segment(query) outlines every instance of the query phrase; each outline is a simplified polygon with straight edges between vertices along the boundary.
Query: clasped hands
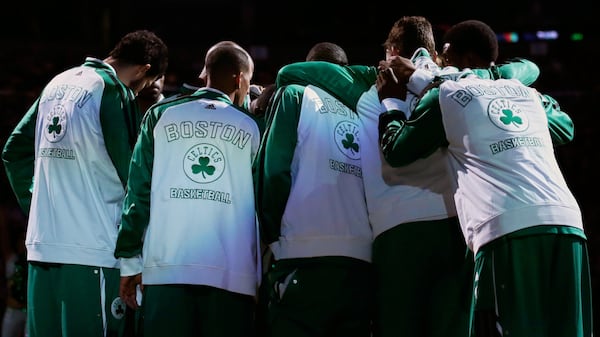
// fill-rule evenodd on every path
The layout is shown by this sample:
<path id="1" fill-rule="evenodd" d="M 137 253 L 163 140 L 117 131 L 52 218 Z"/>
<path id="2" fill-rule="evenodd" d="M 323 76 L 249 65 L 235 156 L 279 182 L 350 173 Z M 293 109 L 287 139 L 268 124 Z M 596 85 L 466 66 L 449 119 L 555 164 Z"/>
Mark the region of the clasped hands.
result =
<path id="1" fill-rule="evenodd" d="M 378 93 L 379 100 L 381 101 L 386 98 L 395 98 L 405 100 L 407 95 L 407 84 L 410 77 L 414 72 L 416 68 L 410 59 L 399 56 L 392 56 L 385 60 L 380 61 L 378 67 L 378 73 L 376 81 L 376 86 Z"/>

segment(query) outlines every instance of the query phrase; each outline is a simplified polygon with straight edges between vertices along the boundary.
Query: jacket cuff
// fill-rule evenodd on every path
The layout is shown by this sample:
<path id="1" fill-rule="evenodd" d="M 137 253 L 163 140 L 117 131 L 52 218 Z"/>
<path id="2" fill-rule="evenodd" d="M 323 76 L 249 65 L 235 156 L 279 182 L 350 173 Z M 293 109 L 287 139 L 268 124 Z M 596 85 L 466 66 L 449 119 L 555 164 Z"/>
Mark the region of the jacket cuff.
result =
<path id="1" fill-rule="evenodd" d="M 122 277 L 127 276 L 131 276 L 136 275 L 141 273 L 143 269 L 143 263 L 142 259 L 140 255 L 130 258 L 120 258 L 120 276 Z"/>
<path id="2" fill-rule="evenodd" d="M 381 105 L 384 112 L 390 111 L 393 110 L 397 110 L 402 112 L 406 115 L 408 113 L 409 105 L 407 102 L 398 98 L 385 98 L 381 101 Z"/>

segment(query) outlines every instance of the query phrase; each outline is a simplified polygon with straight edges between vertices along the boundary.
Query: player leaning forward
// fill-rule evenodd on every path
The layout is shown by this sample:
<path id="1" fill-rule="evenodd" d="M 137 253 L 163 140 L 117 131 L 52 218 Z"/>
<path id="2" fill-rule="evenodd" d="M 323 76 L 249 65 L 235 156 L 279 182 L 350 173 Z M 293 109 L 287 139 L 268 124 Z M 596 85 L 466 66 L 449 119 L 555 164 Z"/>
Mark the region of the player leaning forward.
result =
<path id="1" fill-rule="evenodd" d="M 131 154 L 142 116 L 134 100 L 137 93 L 163 75 L 168 65 L 168 49 L 162 40 L 150 31 L 141 30 L 128 33 L 121 39 L 104 59 L 89 57 L 84 62 L 57 75 L 48 83 L 12 133 L 5 145 L 2 157 L 9 180 L 21 207 L 29 215 L 26 242 L 29 267 L 27 315 L 28 336 L 118 336 L 123 332 L 125 306 L 119 298 L 119 265 L 113 254 Z"/>

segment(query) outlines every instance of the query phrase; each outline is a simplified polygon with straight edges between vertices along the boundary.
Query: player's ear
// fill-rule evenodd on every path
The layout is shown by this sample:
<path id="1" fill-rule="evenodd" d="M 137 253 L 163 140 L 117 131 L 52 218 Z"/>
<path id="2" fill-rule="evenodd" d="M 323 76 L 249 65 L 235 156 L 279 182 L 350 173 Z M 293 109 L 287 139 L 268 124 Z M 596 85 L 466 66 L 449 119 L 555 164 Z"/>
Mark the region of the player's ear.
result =
<path id="1" fill-rule="evenodd" d="M 239 73 L 233 75 L 235 82 L 235 87 L 236 89 L 240 89 L 241 85 L 242 78 L 243 74 L 243 72 L 239 72 Z"/>
<path id="2" fill-rule="evenodd" d="M 151 65 L 149 64 L 146 64 L 142 65 L 137 65 L 137 67 L 135 75 L 136 79 L 140 79 L 144 78 L 151 67 Z"/>

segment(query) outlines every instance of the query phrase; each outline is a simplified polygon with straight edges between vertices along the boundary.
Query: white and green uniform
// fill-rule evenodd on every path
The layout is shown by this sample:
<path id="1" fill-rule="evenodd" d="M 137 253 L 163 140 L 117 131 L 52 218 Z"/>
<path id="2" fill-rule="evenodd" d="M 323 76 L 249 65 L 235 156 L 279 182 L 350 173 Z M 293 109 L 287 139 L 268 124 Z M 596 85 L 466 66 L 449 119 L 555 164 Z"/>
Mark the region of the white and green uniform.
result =
<path id="1" fill-rule="evenodd" d="M 378 136 L 379 115 L 383 111 L 375 84 L 376 71 L 375 67 L 353 66 L 346 67 L 324 62 L 305 62 L 288 65 L 280 70 L 279 77 L 281 81 L 293 83 L 314 83 L 331 93 L 357 112 L 364 128 L 361 134 L 361 163 L 369 220 L 373 230 L 372 260 L 375 274 L 375 314 L 373 318 L 373 333 L 380 337 L 407 335 L 464 337 L 468 330 L 468 301 L 463 292 L 465 275 L 470 277 L 469 270 L 462 265 L 472 266 L 472 262 L 465 258 L 466 247 L 457 222 L 450 183 L 445 164 L 445 152 L 441 149 L 431 156 L 405 167 L 393 168 L 381 158 Z M 427 237 L 429 243 L 424 246 L 418 237 Z"/>
<path id="2" fill-rule="evenodd" d="M 276 259 L 283 259 L 328 256 L 345 256 L 370 262 L 372 233 L 369 225 L 364 197 L 363 174 L 361 167 L 362 143 L 362 127 L 356 113 L 320 88 L 313 86 L 288 86 L 276 96 L 276 106 L 261 153 L 258 202 L 260 222 L 264 239 L 270 246 Z"/>
<path id="3" fill-rule="evenodd" d="M 226 95 L 214 89 L 203 88 L 190 95 L 156 104 L 146 115 L 131 161 L 128 188 L 115 254 L 122 262 L 121 275 L 130 275 L 142 272 L 143 285 L 181 284 L 210 286 L 254 297 L 258 284 L 257 229 L 255 211 L 252 166 L 260 141 L 259 127 L 253 117 L 232 103 Z"/>
<path id="4" fill-rule="evenodd" d="M 87 58 L 84 64 L 65 71 L 52 79 L 9 137 L 2 155 L 8 177 L 20 205 L 29 216 L 26 240 L 28 262 L 91 266 L 96 267 L 95 278 L 102 278 L 110 272 L 98 272 L 97 268 L 118 268 L 118 261 L 113 255 L 124 194 L 129 161 L 138 131 L 141 116 L 134 101 L 134 93 L 119 80 L 114 69 L 99 59 Z M 39 322 L 35 316 L 35 306 L 50 299 L 50 295 L 33 292 L 29 299 L 29 323 L 34 331 Z M 82 298 L 76 300 L 78 304 L 90 306 L 100 299 L 100 280 L 93 289 L 98 297 L 90 295 L 90 299 Z M 118 270 L 115 277 L 108 281 L 107 287 L 113 285 L 117 292 L 106 298 L 109 310 L 112 302 L 118 298 Z M 37 289 L 36 278 L 29 280 L 32 289 Z M 82 325 L 90 322 L 83 317 L 79 317 Z M 77 308 L 68 302 L 69 307 L 76 313 Z M 47 285 L 47 291 L 60 288 Z M 65 317 L 66 322 L 75 318 Z M 55 308 L 57 312 L 61 310 L 60 306 Z M 60 318 L 57 325 L 60 330 Z"/>
<path id="5" fill-rule="evenodd" d="M 356 113 L 325 91 L 315 86 L 288 85 L 278 89 L 270 107 L 272 116 L 261 147 L 257 164 L 257 203 L 262 240 L 270 246 L 276 261 L 267 274 L 264 288 L 269 290 L 263 300 L 268 302 L 267 327 L 269 336 L 346 336 L 353 337 L 370 336 L 370 307 L 372 287 L 370 269 L 372 232 L 368 220 L 361 169 L 362 141 L 362 125 Z"/>
<path id="6" fill-rule="evenodd" d="M 527 227 L 541 225 L 565 225 L 577 228 L 583 238 L 583 228 L 581 212 L 561 173 L 555 158 L 546 115 L 535 90 L 509 80 L 498 80 L 493 82 L 472 77 L 468 77 L 458 81 L 447 81 L 440 86 L 440 104 L 443 108 L 442 120 L 449 144 L 449 165 L 457 187 L 455 197 L 464 236 L 474 252 L 487 243 L 501 236 Z"/>
<path id="7" fill-rule="evenodd" d="M 385 117 L 382 139 L 384 157 L 395 166 L 407 165 L 440 147 L 448 148 L 448 170 L 452 177 L 456 207 L 465 240 L 476 255 L 471 314 L 471 336 L 513 336 L 546 337 L 590 336 L 591 314 L 589 264 L 580 208 L 563 178 L 552 147 L 570 141 L 573 137 L 573 123 L 550 96 L 543 95 L 515 80 L 479 78 L 467 70 L 454 81 L 443 81 L 424 95 L 408 121 L 397 111 L 389 111 Z M 408 88 L 433 80 L 432 75 L 417 71 L 410 78 Z"/>
<path id="8" fill-rule="evenodd" d="M 375 67 L 361 66 L 342 66 L 330 63 L 313 61 L 293 63 L 282 68 L 277 75 L 280 86 L 294 83 L 304 85 L 311 83 L 323 88 L 347 106 L 356 110 L 364 127 L 361 139 L 361 162 L 368 213 L 374 237 L 399 224 L 410 222 L 445 219 L 456 215 L 451 184 L 446 169 L 445 150 L 437 149 L 428 157 L 417 160 L 409 165 L 401 167 L 393 167 L 381 158 L 378 131 L 379 116 L 383 111 L 374 83 L 377 71 Z M 496 74 L 505 78 L 515 77 L 530 85 L 537 77 L 539 71 L 536 65 L 525 59 L 516 59 L 511 62 L 489 69 L 476 69 L 477 75 L 483 78 L 491 78 Z M 426 72 L 439 77 L 457 77 L 457 68 L 449 67 L 441 70 L 429 63 L 418 65 Z M 420 63 L 429 56 L 425 49 L 419 48 L 413 57 L 413 61 Z M 418 97 L 408 92 L 408 103 L 400 105 L 408 110 L 414 109 Z"/>
<path id="9" fill-rule="evenodd" d="M 381 161 L 378 138 L 377 126 L 382 109 L 375 86 L 376 68 L 364 66 L 350 66 L 346 67 L 326 62 L 300 62 L 285 66 L 280 70 L 278 79 L 282 85 L 291 83 L 304 84 L 313 83 L 325 89 L 349 107 L 357 112 L 364 127 L 361 139 L 361 163 L 368 214 L 374 237 L 401 223 L 422 220 L 429 220 L 446 218 L 455 214 L 450 192 L 449 181 L 446 176 L 444 163 L 438 160 L 422 161 L 406 168 L 394 168 Z M 435 179 L 441 170 L 443 179 Z"/>
<path id="10" fill-rule="evenodd" d="M 421 158 L 441 146 L 447 145 L 449 153 L 449 169 L 455 185 L 455 201 L 464 236 L 470 248 L 476 253 L 481 246 L 501 236 L 527 227 L 539 225 L 563 225 L 572 227 L 584 237 L 580 210 L 561 173 L 554 155 L 553 143 L 560 144 L 570 141 L 573 136 L 573 126 L 570 117 L 555 107 L 556 103 L 550 96 L 542 95 L 516 80 L 500 79 L 496 80 L 482 79 L 466 70 L 456 81 L 443 81 L 439 87 L 431 90 L 423 97 L 412 118 L 408 121 L 401 118 L 388 124 L 382 142 L 384 157 L 395 166 L 403 166 Z M 414 82 L 421 81 L 425 78 L 432 80 L 434 76 L 417 71 L 410 79 Z M 410 147 L 411 151 L 403 151 L 404 146 Z"/>
<path id="11" fill-rule="evenodd" d="M 473 265 L 472 256 L 465 254 L 467 250 L 456 216 L 451 181 L 446 168 L 446 149 L 439 149 L 426 158 L 422 158 L 404 167 L 392 167 L 381 157 L 378 136 L 379 115 L 383 112 L 375 84 L 376 69 L 372 67 L 356 66 L 346 67 L 324 62 L 301 62 L 287 65 L 278 72 L 280 83 L 314 84 L 323 88 L 357 111 L 365 129 L 361 138 L 362 152 L 361 159 L 369 219 L 374 231 L 373 254 L 373 263 L 376 275 L 376 314 L 374 318 L 374 330 L 377 336 L 419 335 L 426 336 L 465 336 L 468 331 L 468 294 Z M 538 67 L 524 58 L 487 70 L 476 70 L 484 77 L 491 77 L 494 72 L 506 76 L 516 76 L 529 84 L 537 77 Z M 421 48 L 414 53 L 412 60 L 417 67 L 440 76 L 455 76 L 457 69 L 450 67 L 442 69 L 432 62 L 426 50 Z M 418 97 L 409 92 L 406 102 L 389 102 L 413 109 Z M 418 238 L 427 237 L 428 244 L 424 246 Z"/>
<path id="12" fill-rule="evenodd" d="M 142 273 L 143 294 L 142 309 L 143 332 L 145 336 L 186 335 L 197 333 L 212 335 L 217 331 L 233 336 L 242 336 L 253 326 L 254 300 L 260 280 L 260 260 L 258 230 L 256 220 L 252 165 L 259 147 L 261 134 L 256 120 L 243 109 L 233 104 L 227 95 L 213 88 L 201 88 L 193 93 L 157 103 L 146 113 L 131 161 L 127 193 L 114 256 L 121 258 L 121 276 L 128 276 Z"/>

